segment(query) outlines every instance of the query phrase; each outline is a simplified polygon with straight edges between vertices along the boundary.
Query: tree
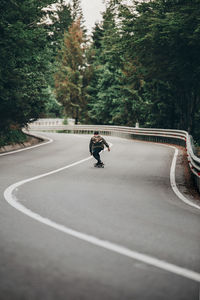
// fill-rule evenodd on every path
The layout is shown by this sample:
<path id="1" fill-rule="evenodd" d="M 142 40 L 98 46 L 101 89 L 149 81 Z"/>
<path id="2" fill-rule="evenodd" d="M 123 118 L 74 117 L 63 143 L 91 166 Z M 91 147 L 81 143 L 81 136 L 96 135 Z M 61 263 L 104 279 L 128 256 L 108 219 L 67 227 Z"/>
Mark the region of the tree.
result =
<path id="1" fill-rule="evenodd" d="M 91 48 L 94 52 L 92 63 L 93 71 L 92 79 L 88 88 L 89 114 L 92 122 L 101 122 L 129 125 L 133 125 L 137 120 L 145 126 L 184 129 L 189 131 L 197 137 L 200 130 L 200 113 L 199 109 L 200 103 L 200 89 L 199 85 L 200 75 L 200 42 L 199 38 L 200 26 L 200 0 L 189 2 L 185 0 L 181 1 L 165 0 L 143 1 L 134 1 L 128 5 L 121 5 L 121 1 L 107 0 L 103 23 L 98 27 L 96 26 L 93 35 L 93 43 Z"/>
<path id="2" fill-rule="evenodd" d="M 48 88 L 47 90 L 49 95 L 48 100 L 45 106 L 45 111 L 43 115 L 44 117 L 53 116 L 61 117 L 63 114 L 63 106 L 56 100 L 54 91 L 55 89 L 54 75 L 57 70 L 57 61 L 56 59 L 58 52 L 61 48 L 63 43 L 64 35 L 67 32 L 73 21 L 72 18 L 72 9 L 69 3 L 68 5 L 65 0 L 59 0 L 52 5 L 47 6 L 44 10 L 47 14 L 42 21 L 48 33 L 49 47 L 49 51 L 51 51 L 50 61 L 48 63 L 49 67 L 48 78 L 47 76 Z"/>
<path id="3" fill-rule="evenodd" d="M 199 8 L 200 6 L 199 1 L 193 1 L 191 4 L 186 1 L 171 1 L 158 0 L 147 3 L 137 3 L 137 12 L 126 11 L 126 16 L 124 13 L 124 31 L 129 39 L 126 38 L 125 45 L 127 56 L 131 58 L 137 58 L 144 70 L 145 90 L 144 96 L 148 98 L 151 103 L 151 121 L 157 126 L 161 126 L 184 129 L 194 133 L 195 125 L 195 114 L 196 108 L 200 104 L 199 93 L 199 79 L 200 74 L 199 70 L 200 60 L 199 56 L 200 44 L 197 36 L 199 32 L 200 24 L 199 20 L 200 12 Z"/>
<path id="4" fill-rule="evenodd" d="M 69 32 L 64 34 L 64 41 L 63 46 L 58 56 L 58 63 L 59 67 L 57 72 L 55 75 L 55 87 L 56 97 L 59 102 L 64 106 L 66 114 L 75 118 L 77 124 L 79 119 L 79 113 L 81 119 L 84 119 L 86 113 L 85 108 L 86 104 L 84 91 L 86 82 L 84 77 L 86 68 L 86 41 L 83 32 L 81 28 L 80 19 L 76 20 L 78 21 L 73 22 L 69 29 Z"/>
<path id="5" fill-rule="evenodd" d="M 34 0 L 22 0 L 19 5 L 18 1 L 2 0 L 0 4 L 1 15 L 0 16 L 0 33 L 1 37 L 0 42 L 0 101 L 1 133 L 8 131 L 12 128 L 20 128 L 26 125 L 31 120 L 38 118 L 44 110 L 46 101 L 48 98 L 46 76 L 49 64 L 48 64 L 50 52 L 48 46 L 48 34 L 44 27 L 40 22 L 45 13 L 42 9 L 53 2 L 45 0 L 38 1 Z"/>
<path id="6" fill-rule="evenodd" d="M 73 19 L 72 18 L 72 10 L 70 4 L 67 4 L 65 0 L 58 0 L 57 3 L 46 8 L 44 9 L 47 13 L 48 19 L 45 15 L 45 17 L 43 21 L 45 26 L 49 33 L 49 38 L 51 45 L 52 48 L 53 46 L 54 54 L 56 55 L 58 50 L 61 46 L 63 40 L 64 32 L 67 32 L 69 27 L 72 23 Z"/>
<path id="7" fill-rule="evenodd" d="M 118 30 L 115 18 L 116 18 L 115 7 L 112 2 L 107 8 L 103 16 L 103 22 L 101 26 L 97 24 L 96 25 L 93 32 L 93 43 L 91 48 L 94 54 L 92 64 L 93 74 L 92 79 L 88 87 L 88 104 L 90 121 L 94 123 L 107 124 L 119 123 L 120 83 L 120 79 L 121 73 L 119 67 L 121 57 L 120 54 L 117 42 L 118 36 Z"/>
<path id="8" fill-rule="evenodd" d="M 83 21 L 83 14 L 81 4 L 81 0 L 72 0 L 72 6 L 71 4 L 72 12 L 72 17 L 73 21 L 77 21 L 79 19 L 81 21 L 81 25 Z"/>

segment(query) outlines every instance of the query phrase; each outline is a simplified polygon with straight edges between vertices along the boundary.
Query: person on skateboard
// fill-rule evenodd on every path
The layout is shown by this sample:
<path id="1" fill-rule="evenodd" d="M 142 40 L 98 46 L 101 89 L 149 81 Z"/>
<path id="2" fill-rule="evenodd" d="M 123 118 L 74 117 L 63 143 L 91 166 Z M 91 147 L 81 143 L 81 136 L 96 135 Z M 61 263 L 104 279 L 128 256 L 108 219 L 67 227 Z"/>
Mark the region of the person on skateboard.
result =
<path id="1" fill-rule="evenodd" d="M 108 149 L 109 152 L 110 150 L 110 148 L 108 144 L 104 138 L 100 136 L 98 131 L 96 131 L 95 130 L 94 135 L 90 140 L 89 147 L 90 154 L 97 160 L 97 164 L 96 162 L 95 166 L 103 166 L 103 162 L 102 162 L 100 157 L 100 153 L 104 148 L 104 144 Z"/>

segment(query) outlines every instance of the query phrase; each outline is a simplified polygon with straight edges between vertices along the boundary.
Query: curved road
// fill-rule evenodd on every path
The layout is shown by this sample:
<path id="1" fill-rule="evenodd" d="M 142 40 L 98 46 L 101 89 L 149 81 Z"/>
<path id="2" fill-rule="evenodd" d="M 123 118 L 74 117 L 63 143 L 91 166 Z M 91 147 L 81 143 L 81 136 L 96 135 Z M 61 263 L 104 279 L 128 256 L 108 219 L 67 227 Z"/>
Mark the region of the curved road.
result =
<path id="1" fill-rule="evenodd" d="M 89 135 L 72 135 L 49 133 L 45 136 L 53 138 L 54 142 L 40 147 L 0 157 L 0 189 L 1 193 L 0 210 L 0 300 L 54 299 L 63 300 L 105 300 L 109 299 L 124 300 L 199 300 L 200 268 L 200 211 L 183 203 L 175 194 L 171 188 L 169 175 L 174 152 L 172 148 L 156 144 L 109 137 L 105 139 L 113 145 L 110 153 L 104 151 L 102 158 L 106 165 L 104 169 L 93 168 L 93 158 L 88 158 Z M 48 176 L 33 178 L 41 174 Z M 28 178 L 32 178 L 29 182 L 22 182 Z M 18 186 L 12 186 L 16 182 L 21 182 Z M 11 185 L 11 189 L 6 191 L 4 199 L 4 192 Z"/>

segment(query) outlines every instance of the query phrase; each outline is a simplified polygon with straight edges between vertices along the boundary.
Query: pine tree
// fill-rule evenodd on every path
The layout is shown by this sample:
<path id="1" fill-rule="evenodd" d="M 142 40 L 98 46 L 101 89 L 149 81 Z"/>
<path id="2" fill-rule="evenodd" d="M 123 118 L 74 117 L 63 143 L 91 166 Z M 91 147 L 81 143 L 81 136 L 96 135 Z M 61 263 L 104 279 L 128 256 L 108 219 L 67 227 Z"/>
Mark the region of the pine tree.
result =
<path id="1" fill-rule="evenodd" d="M 83 21 L 83 13 L 81 5 L 81 0 L 72 0 L 72 6 L 71 4 L 72 10 L 72 17 L 73 21 L 77 21 L 79 19 L 81 21 L 81 25 Z"/>
<path id="2" fill-rule="evenodd" d="M 94 52 L 93 69 L 93 76 L 88 89 L 89 98 L 88 99 L 89 114 L 91 122 L 95 123 L 104 124 L 111 124 L 115 123 L 119 124 L 120 120 L 119 119 L 120 87 L 120 77 L 121 75 L 119 67 L 121 57 L 117 47 L 118 31 L 117 25 L 115 20 L 116 16 L 115 8 L 112 3 L 107 6 L 105 13 L 103 15 L 103 22 L 101 26 L 97 25 L 96 26 L 93 33 L 93 43 L 92 47 Z"/>
<path id="3" fill-rule="evenodd" d="M 31 120 L 38 118 L 45 109 L 45 104 L 48 98 L 46 75 L 48 71 L 49 65 L 50 55 L 48 39 L 48 33 L 45 29 L 43 24 L 40 24 L 41 20 L 45 13 L 42 9 L 53 2 L 45 0 L 38 1 L 34 0 L 23 0 L 18 3 L 18 1 L 2 0 L 0 3 L 0 33 L 1 37 L 0 42 L 0 116 L 1 120 L 0 125 L 0 131 L 5 132 L 10 130 L 10 128 L 20 128 L 24 126 Z"/>
<path id="4" fill-rule="evenodd" d="M 67 32 L 69 27 L 72 23 L 73 19 L 72 18 L 72 12 L 71 5 L 67 4 L 65 0 L 61 0 L 57 1 L 56 6 L 53 10 L 51 6 L 46 8 L 45 10 L 47 13 L 49 21 L 46 24 L 46 29 L 47 29 L 49 33 L 49 38 L 51 43 L 51 47 L 52 45 L 55 54 L 59 48 L 60 49 L 62 41 L 63 41 L 64 32 Z M 44 24 L 45 26 L 46 19 L 44 20 Z"/>
<path id="5" fill-rule="evenodd" d="M 199 21 L 200 13 L 200 5 L 199 1 L 194 1 L 190 3 L 186 1 L 166 1 L 158 0 L 147 3 L 137 3 L 137 13 L 128 12 L 124 21 L 124 32 L 129 32 L 129 37 L 125 42 L 126 54 L 134 60 L 135 56 L 142 66 L 144 71 L 145 87 L 146 91 L 144 95 L 152 102 L 152 117 L 153 125 L 185 129 L 194 132 L 195 126 L 194 120 L 195 120 L 196 109 L 200 103 L 200 92 L 199 87 L 200 71 L 199 73 L 200 59 L 199 55 L 200 45 L 198 37 L 200 25 Z"/>
<path id="6" fill-rule="evenodd" d="M 55 76 L 55 87 L 56 97 L 59 102 L 63 105 L 65 109 L 65 113 L 69 116 L 74 117 L 77 124 L 79 120 L 79 113 L 82 120 L 85 116 L 85 108 L 84 81 L 84 77 L 86 66 L 86 59 L 85 55 L 86 49 L 86 41 L 83 32 L 81 28 L 80 19 L 74 21 L 70 27 L 68 32 L 64 34 L 64 41 L 63 46 L 58 56 L 58 61 L 59 67 L 57 72 Z"/>

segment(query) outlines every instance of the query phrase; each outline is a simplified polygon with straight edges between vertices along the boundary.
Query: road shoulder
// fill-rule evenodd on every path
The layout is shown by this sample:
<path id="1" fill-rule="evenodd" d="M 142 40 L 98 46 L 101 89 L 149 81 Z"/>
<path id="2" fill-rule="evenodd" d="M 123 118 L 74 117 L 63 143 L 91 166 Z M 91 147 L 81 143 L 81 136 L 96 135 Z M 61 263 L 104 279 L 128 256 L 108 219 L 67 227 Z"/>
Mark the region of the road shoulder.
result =
<path id="1" fill-rule="evenodd" d="M 26 142 L 23 143 L 19 143 L 7 145 L 2 147 L 0 147 L 0 154 L 3 154 L 18 150 L 26 148 L 37 145 L 38 144 L 43 143 L 45 140 L 34 135 L 30 134 L 28 134 L 25 132 L 27 136 L 28 137 Z"/>
<path id="2" fill-rule="evenodd" d="M 177 160 L 176 167 L 176 182 L 177 186 L 180 191 L 185 197 L 190 199 L 193 202 L 198 205 L 200 205 L 200 194 L 199 194 L 195 185 L 193 177 L 189 167 L 186 150 L 182 147 L 177 146 L 179 153 Z"/>

